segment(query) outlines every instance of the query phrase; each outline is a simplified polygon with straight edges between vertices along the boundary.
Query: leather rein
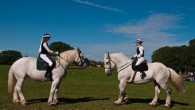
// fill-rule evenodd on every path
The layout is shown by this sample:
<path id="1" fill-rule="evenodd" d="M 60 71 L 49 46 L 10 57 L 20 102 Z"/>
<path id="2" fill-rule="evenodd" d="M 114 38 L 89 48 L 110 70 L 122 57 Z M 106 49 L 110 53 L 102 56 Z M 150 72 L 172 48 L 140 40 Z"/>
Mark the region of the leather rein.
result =
<path id="1" fill-rule="evenodd" d="M 117 68 L 116 68 L 118 72 L 120 72 L 125 69 L 131 65 L 132 65 L 132 62 L 134 61 L 129 61 L 129 62 L 124 64 L 121 66 Z M 109 68 L 105 68 L 108 69 L 112 70 L 111 66 L 111 62 L 113 62 L 116 66 L 116 63 L 110 58 L 109 52 L 108 55 L 109 57 L 106 59 L 109 59 Z"/>

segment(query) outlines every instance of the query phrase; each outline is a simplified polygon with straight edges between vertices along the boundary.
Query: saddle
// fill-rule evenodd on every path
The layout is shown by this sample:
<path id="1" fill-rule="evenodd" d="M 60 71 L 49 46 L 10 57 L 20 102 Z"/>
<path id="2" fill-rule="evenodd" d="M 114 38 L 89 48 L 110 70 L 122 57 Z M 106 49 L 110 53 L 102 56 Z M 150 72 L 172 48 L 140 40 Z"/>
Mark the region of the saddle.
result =
<path id="1" fill-rule="evenodd" d="M 139 65 L 138 66 L 137 68 L 135 65 L 138 59 L 136 58 L 135 58 L 132 63 L 132 69 L 135 71 L 147 71 L 148 69 L 147 61 L 146 60 Z"/>
<path id="2" fill-rule="evenodd" d="M 40 56 L 41 55 L 39 55 L 36 62 L 36 66 L 37 70 L 40 70 L 45 71 L 49 65 L 48 64 L 48 63 L 43 60 Z M 49 60 L 50 58 L 53 63 L 55 68 L 56 62 L 55 61 L 55 57 L 52 55 L 47 56 L 49 57 Z"/>

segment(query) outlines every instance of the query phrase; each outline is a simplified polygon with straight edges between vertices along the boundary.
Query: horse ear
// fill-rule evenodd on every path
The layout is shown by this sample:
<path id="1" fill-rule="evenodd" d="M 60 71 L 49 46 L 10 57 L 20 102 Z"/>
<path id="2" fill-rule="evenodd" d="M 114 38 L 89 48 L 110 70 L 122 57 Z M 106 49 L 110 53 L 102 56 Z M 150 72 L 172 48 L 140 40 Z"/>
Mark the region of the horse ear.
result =
<path id="1" fill-rule="evenodd" d="M 79 53 L 81 52 L 78 46 L 76 49 Z"/>
<path id="2" fill-rule="evenodd" d="M 106 54 L 104 55 L 107 60 L 109 57 L 109 51 L 108 53 L 104 53 Z"/>

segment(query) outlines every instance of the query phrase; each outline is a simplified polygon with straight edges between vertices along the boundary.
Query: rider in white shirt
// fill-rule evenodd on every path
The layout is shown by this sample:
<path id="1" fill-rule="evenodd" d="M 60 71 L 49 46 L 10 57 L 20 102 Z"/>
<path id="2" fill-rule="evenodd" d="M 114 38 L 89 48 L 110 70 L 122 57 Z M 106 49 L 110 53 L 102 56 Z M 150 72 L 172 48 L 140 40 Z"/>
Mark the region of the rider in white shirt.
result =
<path id="1" fill-rule="evenodd" d="M 57 52 L 55 52 L 49 49 L 47 41 L 50 39 L 50 34 L 44 34 L 44 37 L 43 35 L 39 50 L 40 55 L 40 59 L 41 57 L 46 63 L 47 61 L 48 65 L 46 72 L 45 77 L 49 77 L 50 76 L 53 69 L 55 65 L 54 64 L 48 57 L 47 55 L 50 53 L 57 54 L 59 53 Z"/>
<path id="2" fill-rule="evenodd" d="M 137 39 L 135 43 L 136 43 L 137 49 L 137 53 L 138 54 L 134 55 L 133 59 L 137 58 L 137 61 L 135 65 L 135 68 L 141 70 L 140 66 L 139 65 L 144 62 L 144 47 L 142 45 L 143 41 L 139 39 Z M 142 74 L 141 75 L 142 80 L 146 75 L 144 71 L 140 71 Z"/>

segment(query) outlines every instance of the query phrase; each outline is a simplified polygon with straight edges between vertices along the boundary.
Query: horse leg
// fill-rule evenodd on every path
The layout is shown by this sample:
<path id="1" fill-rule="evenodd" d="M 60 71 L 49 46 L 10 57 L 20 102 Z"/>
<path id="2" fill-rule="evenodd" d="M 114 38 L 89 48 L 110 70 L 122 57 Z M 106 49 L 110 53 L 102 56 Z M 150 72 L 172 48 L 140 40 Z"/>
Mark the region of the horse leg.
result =
<path id="1" fill-rule="evenodd" d="M 53 103 L 55 105 L 59 102 L 57 98 L 57 94 L 58 90 L 57 87 L 54 92 Z"/>
<path id="2" fill-rule="evenodd" d="M 57 79 L 54 79 L 51 86 L 50 95 L 48 99 L 48 104 L 51 105 L 55 105 L 56 103 L 54 101 L 54 97 L 56 92 L 55 91 L 57 87 L 58 83 L 59 85 L 60 78 L 55 78 Z M 57 93 L 56 96 L 57 98 Z"/>
<path id="3" fill-rule="evenodd" d="M 167 84 L 160 84 L 161 87 L 166 91 L 167 95 L 165 106 L 166 107 L 170 108 L 171 104 L 171 90 L 172 89 L 168 88 Z"/>
<path id="4" fill-rule="evenodd" d="M 160 92 L 160 88 L 159 84 L 155 81 L 154 80 L 155 93 L 155 95 L 151 103 L 148 104 L 151 106 L 155 106 L 158 100 L 158 99 Z"/>
<path id="5" fill-rule="evenodd" d="M 21 91 L 22 83 L 23 85 L 24 79 L 22 78 L 18 78 L 16 84 L 14 91 L 14 101 L 17 102 L 18 102 L 18 97 L 19 94 L 21 104 L 25 106 L 26 105 L 26 101 Z M 18 95 L 16 94 L 18 93 Z"/>
<path id="6" fill-rule="evenodd" d="M 117 104 L 121 104 L 125 97 L 127 100 L 127 98 L 126 94 L 124 90 L 125 90 L 126 82 L 127 81 L 121 80 L 119 86 L 119 91 L 120 89 L 119 94 L 119 96 L 118 100 L 113 103 Z"/>
<path id="7" fill-rule="evenodd" d="M 59 91 L 60 82 L 61 82 L 60 80 L 54 92 L 54 95 L 53 102 L 56 104 L 59 102 L 57 97 L 58 89 Z"/>
<path id="8" fill-rule="evenodd" d="M 17 91 L 16 84 L 14 89 L 13 96 L 13 102 L 16 103 L 20 103 L 20 102 Z"/>

